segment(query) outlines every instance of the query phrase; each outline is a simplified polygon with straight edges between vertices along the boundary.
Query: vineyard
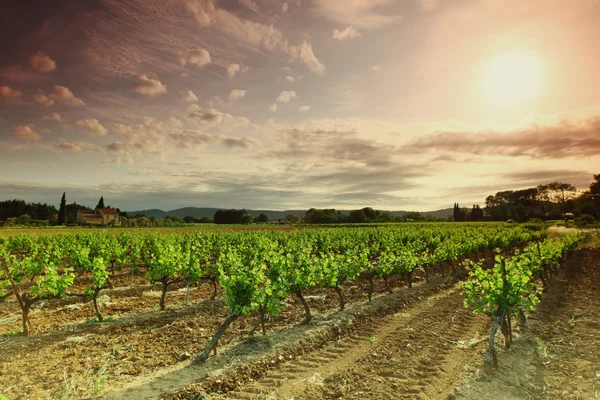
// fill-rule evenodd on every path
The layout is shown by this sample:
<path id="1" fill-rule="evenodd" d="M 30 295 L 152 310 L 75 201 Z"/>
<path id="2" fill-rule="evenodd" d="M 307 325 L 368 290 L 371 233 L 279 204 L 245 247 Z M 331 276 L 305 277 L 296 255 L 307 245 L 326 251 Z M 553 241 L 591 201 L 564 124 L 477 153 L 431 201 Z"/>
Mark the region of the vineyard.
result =
<path id="1" fill-rule="evenodd" d="M 0 361 L 0 393 L 11 398 L 77 398 L 102 393 L 108 384 L 121 385 L 139 375 L 189 359 L 195 366 L 219 357 L 219 344 L 230 347 L 259 332 L 263 335 L 294 325 L 311 326 L 329 313 L 392 296 L 401 296 L 403 305 L 412 303 L 416 294 L 427 299 L 438 290 L 449 290 L 448 284 L 456 284 L 448 304 L 460 304 L 466 318 L 473 318 L 473 313 L 488 316 L 477 320 L 489 333 L 484 361 L 493 368 L 499 365 L 495 343 L 496 331 L 503 333 L 505 348 L 510 348 L 513 338 L 513 321 L 523 327 L 527 314 L 535 310 L 541 296 L 585 236 L 577 232 L 549 239 L 546 231 L 502 224 L 412 224 L 399 226 L 317 228 L 285 231 L 281 230 L 147 233 L 143 231 L 72 233 L 53 235 L 13 235 L 0 239 L 0 344 L 13 356 Z M 209 380 L 169 394 L 174 398 L 195 398 L 209 390 L 234 393 L 241 382 L 226 387 L 208 384 Z M 39 357 L 60 354 L 52 372 L 36 374 Z M 313 398 L 329 397 L 315 393 Z"/>

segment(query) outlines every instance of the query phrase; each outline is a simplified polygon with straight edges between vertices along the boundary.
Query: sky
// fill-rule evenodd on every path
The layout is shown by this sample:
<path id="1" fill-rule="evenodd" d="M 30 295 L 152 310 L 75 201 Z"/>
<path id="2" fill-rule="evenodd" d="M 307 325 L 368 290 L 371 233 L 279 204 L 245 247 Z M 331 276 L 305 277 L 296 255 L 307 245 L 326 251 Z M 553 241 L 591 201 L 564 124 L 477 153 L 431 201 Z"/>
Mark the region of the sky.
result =
<path id="1" fill-rule="evenodd" d="M 0 200 L 16 198 L 58 205 L 64 191 L 68 201 L 93 207 L 102 195 L 106 203 L 125 211 L 155 208 L 168 210 L 186 206 L 285 210 L 314 208 L 409 210 L 422 211 L 484 203 L 486 196 L 502 190 L 526 188 L 554 181 L 569 182 L 584 191 L 600 171 L 600 67 L 600 0 L 3 0 L 0 11 Z"/>

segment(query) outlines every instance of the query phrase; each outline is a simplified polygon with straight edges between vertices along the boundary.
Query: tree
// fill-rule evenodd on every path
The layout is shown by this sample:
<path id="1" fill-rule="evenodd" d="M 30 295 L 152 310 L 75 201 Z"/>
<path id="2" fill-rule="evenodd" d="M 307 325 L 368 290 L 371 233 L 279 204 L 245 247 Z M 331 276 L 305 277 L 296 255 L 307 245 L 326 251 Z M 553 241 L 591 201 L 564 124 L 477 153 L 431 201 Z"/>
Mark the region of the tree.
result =
<path id="1" fill-rule="evenodd" d="M 269 221 L 269 219 L 267 215 L 263 213 L 262 213 L 254 220 L 258 223 L 265 223 Z"/>
<path id="2" fill-rule="evenodd" d="M 23 214 L 16 219 L 16 224 L 19 225 L 27 226 L 30 225 L 31 221 L 31 216 L 27 214 Z"/>
<path id="3" fill-rule="evenodd" d="M 576 188 L 572 185 L 568 183 L 557 182 L 553 182 L 547 185 L 549 191 L 551 191 L 553 200 L 561 204 L 561 207 L 564 207 L 566 201 L 573 197 L 576 192 Z"/>
<path id="4" fill-rule="evenodd" d="M 357 223 L 363 223 L 368 221 L 368 219 L 366 213 L 362 210 L 354 210 L 350 212 L 350 215 L 352 222 Z"/>
<path id="5" fill-rule="evenodd" d="M 420 221 L 424 220 L 424 218 L 421 213 L 412 211 L 414 212 L 407 212 L 403 217 L 404 220 L 409 221 Z"/>
<path id="6" fill-rule="evenodd" d="M 298 218 L 295 216 L 291 214 L 288 214 L 285 218 L 288 222 L 293 224 L 294 223 L 298 222 Z"/>
<path id="7" fill-rule="evenodd" d="M 375 211 L 373 208 L 369 207 L 366 207 L 362 209 L 362 210 L 366 217 L 369 221 L 376 221 L 378 216 L 379 216 L 379 211 Z"/>
<path id="8" fill-rule="evenodd" d="M 239 210 L 232 209 L 228 210 L 217 210 L 214 215 L 214 224 L 248 224 L 252 222 L 252 216 L 249 215 L 245 209 Z"/>
<path id="9" fill-rule="evenodd" d="M 471 220 L 474 221 L 480 221 L 483 217 L 483 211 L 480 207 L 479 205 L 473 205 L 473 207 L 471 211 Z"/>
<path id="10" fill-rule="evenodd" d="M 465 221 L 466 217 L 466 216 L 464 212 L 460 207 L 458 203 L 455 203 L 454 205 L 453 216 L 454 222 L 461 222 Z"/>
<path id="11" fill-rule="evenodd" d="M 105 208 L 105 206 L 103 197 L 102 195 L 95 209 L 101 209 Z"/>
<path id="12" fill-rule="evenodd" d="M 67 220 L 66 207 L 66 192 L 64 192 L 61 199 L 59 211 L 58 221 L 58 225 L 62 225 L 66 224 Z"/>

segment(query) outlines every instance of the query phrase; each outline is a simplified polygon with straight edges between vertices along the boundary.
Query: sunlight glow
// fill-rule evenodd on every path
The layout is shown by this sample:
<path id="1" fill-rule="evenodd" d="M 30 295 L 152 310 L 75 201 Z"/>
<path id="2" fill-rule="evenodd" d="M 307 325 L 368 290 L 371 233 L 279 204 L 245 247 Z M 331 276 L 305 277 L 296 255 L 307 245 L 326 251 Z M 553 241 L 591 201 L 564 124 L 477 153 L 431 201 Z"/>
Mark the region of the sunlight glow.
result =
<path id="1" fill-rule="evenodd" d="M 498 107 L 506 107 L 519 106 L 533 99 L 540 91 L 542 84 L 542 65 L 539 59 L 530 54 L 518 52 L 511 52 L 498 55 L 486 64 L 485 64 L 482 77 L 481 84 L 484 95 L 489 102 Z"/>

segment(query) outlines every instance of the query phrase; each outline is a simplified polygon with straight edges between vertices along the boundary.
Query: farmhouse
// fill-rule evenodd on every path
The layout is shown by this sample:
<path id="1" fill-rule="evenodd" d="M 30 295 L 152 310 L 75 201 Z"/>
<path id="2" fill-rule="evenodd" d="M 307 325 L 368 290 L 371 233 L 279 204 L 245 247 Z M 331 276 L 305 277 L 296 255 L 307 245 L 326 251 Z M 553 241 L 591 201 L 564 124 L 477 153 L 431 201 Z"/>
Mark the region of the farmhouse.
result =
<path id="1" fill-rule="evenodd" d="M 116 210 L 107 208 L 100 208 L 92 211 L 78 210 L 77 215 L 77 223 L 81 225 L 111 225 L 118 224 L 118 213 Z"/>

